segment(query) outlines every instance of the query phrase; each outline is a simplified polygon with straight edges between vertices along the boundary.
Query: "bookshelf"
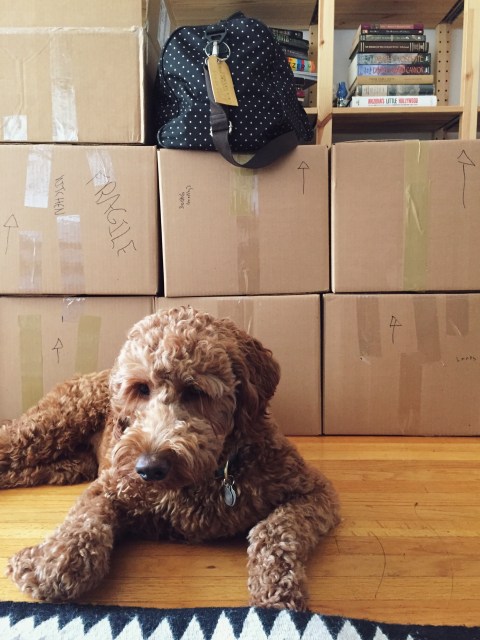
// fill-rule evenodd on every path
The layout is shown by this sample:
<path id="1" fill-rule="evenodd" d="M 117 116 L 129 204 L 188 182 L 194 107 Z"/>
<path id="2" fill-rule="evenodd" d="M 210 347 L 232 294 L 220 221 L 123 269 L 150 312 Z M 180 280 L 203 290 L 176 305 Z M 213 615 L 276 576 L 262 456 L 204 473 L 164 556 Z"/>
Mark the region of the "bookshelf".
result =
<path id="1" fill-rule="evenodd" d="M 333 134 L 365 134 L 378 132 L 429 132 L 433 135 L 445 129 L 457 130 L 459 139 L 473 139 L 477 137 L 479 108 L 478 101 L 480 58 L 480 0 L 411 0 L 394 3 L 390 0 L 294 0 L 283 4 L 275 0 L 203 0 L 197 3 L 190 0 L 164 0 L 173 27 L 185 24 L 204 24 L 224 18 L 237 11 L 242 11 L 272 26 L 302 29 L 310 29 L 312 55 L 317 58 L 319 73 L 315 98 L 316 106 L 307 108 L 307 112 L 317 119 L 317 143 L 331 146 Z M 444 35 L 447 24 L 462 25 L 463 32 L 460 99 L 457 105 L 445 105 L 429 108 L 424 107 L 360 109 L 332 108 L 334 46 L 335 29 L 356 29 L 361 21 L 390 22 L 423 22 L 426 28 L 436 30 L 437 44 Z M 437 78 L 444 82 L 448 61 L 448 51 L 437 62 Z"/>
<path id="2" fill-rule="evenodd" d="M 333 134 L 355 134 L 401 132 L 429 132 L 433 135 L 444 129 L 457 129 L 459 139 L 476 139 L 478 126 L 478 100 L 480 53 L 480 0 L 438 0 L 431 2 L 416 0 L 400 3 L 393 3 L 388 0 L 377 0 L 373 3 L 368 0 L 318 0 L 318 68 L 324 70 L 317 85 L 317 143 L 331 145 Z M 356 29 L 362 21 L 401 23 L 406 22 L 423 22 L 427 29 L 435 28 L 437 43 L 445 34 L 445 25 L 462 25 L 463 31 L 460 98 L 458 105 L 440 106 L 429 108 L 412 107 L 407 109 L 394 108 L 357 109 L 331 108 L 331 96 L 333 81 L 333 41 L 335 29 Z M 445 71 L 448 67 L 449 57 L 448 49 L 437 60 L 437 77 L 444 81 Z"/>

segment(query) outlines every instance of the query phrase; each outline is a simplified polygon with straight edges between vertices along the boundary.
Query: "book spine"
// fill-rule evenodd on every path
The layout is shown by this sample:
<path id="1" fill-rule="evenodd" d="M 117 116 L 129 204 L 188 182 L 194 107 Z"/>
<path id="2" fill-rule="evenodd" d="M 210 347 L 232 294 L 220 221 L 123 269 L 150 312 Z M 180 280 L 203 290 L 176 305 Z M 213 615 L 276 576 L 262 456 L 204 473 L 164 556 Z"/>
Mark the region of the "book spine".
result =
<path id="1" fill-rule="evenodd" d="M 433 95 L 419 95 L 415 96 L 407 95 L 402 96 L 352 96 L 350 106 L 355 107 L 385 107 L 394 106 L 401 107 L 418 106 L 431 107 L 437 105 L 437 96 Z"/>
<path id="2" fill-rule="evenodd" d="M 401 24 L 381 23 L 361 23 L 360 29 L 420 29 L 424 30 L 424 24 L 422 23 Z"/>
<path id="3" fill-rule="evenodd" d="M 353 64 L 353 69 L 357 75 L 362 75 L 366 76 L 370 75 L 375 76 L 402 75 L 422 75 L 432 73 L 431 66 L 426 63 L 420 63 L 418 64 L 359 64 L 357 65 Z"/>
<path id="4" fill-rule="evenodd" d="M 387 28 L 383 29 L 371 28 L 362 28 L 361 31 L 362 34 L 387 35 L 394 35 L 392 36 L 401 35 L 406 35 L 423 34 L 424 31 L 423 28 L 416 29 L 414 28 Z"/>
<path id="5" fill-rule="evenodd" d="M 355 92 L 355 96 L 384 96 L 407 95 L 435 95 L 435 84 L 414 84 L 410 85 L 400 84 L 386 84 L 370 85 L 366 84 L 357 86 Z"/>
<path id="6" fill-rule="evenodd" d="M 404 41 L 408 42 L 413 41 L 422 42 L 427 40 L 425 34 L 359 34 L 359 41 L 376 41 L 381 42 Z"/>
<path id="7" fill-rule="evenodd" d="M 399 84 L 399 80 L 400 76 L 396 75 L 386 76 L 366 76 L 358 75 L 349 86 L 365 84 Z M 417 75 L 401 76 L 401 83 L 408 84 L 434 84 L 434 79 L 432 74 L 426 74 L 424 75 Z"/>
<path id="8" fill-rule="evenodd" d="M 301 30 L 283 29 L 275 27 L 271 27 L 270 29 L 275 36 L 279 39 L 286 38 L 303 39 L 303 33 Z"/>
<path id="9" fill-rule="evenodd" d="M 401 42 L 359 42 L 357 47 L 353 51 L 352 56 L 356 53 L 377 53 L 400 52 L 429 52 L 429 42 L 413 42 L 403 41 Z"/>
<path id="10" fill-rule="evenodd" d="M 308 51 L 309 45 L 308 40 L 287 37 L 283 38 L 284 37 L 278 37 L 274 35 L 274 36 L 278 43 L 295 48 L 303 50 Z"/>
<path id="11" fill-rule="evenodd" d="M 282 45 L 281 44 L 281 48 L 283 52 L 286 57 L 292 57 L 302 59 L 308 59 L 308 52 L 304 51 L 300 51 L 300 50 Z"/>
<path id="12" fill-rule="evenodd" d="M 396 52 L 390 53 L 378 52 L 376 53 L 358 53 L 353 60 L 358 64 L 411 64 L 426 63 L 431 64 L 431 53 L 403 52 Z"/>
<path id="13" fill-rule="evenodd" d="M 297 71 L 304 71 L 312 73 L 316 72 L 316 66 L 314 61 L 310 60 L 306 60 L 292 57 L 288 57 L 287 59 L 292 70 Z"/>

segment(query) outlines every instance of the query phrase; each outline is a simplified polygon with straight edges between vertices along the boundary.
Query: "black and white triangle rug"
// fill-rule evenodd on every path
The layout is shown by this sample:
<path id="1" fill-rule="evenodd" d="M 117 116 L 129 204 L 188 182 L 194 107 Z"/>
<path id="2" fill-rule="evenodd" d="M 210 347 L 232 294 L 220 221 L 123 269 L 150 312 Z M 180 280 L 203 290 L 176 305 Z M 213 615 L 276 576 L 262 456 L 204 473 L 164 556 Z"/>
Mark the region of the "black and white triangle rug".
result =
<path id="1" fill-rule="evenodd" d="M 252 608 L 153 609 L 149 608 L 77 605 L 55 605 L 28 603 L 0 602 L 0 640 L 480 640 L 480 627 L 404 626 L 309 613 L 301 613 Z"/>

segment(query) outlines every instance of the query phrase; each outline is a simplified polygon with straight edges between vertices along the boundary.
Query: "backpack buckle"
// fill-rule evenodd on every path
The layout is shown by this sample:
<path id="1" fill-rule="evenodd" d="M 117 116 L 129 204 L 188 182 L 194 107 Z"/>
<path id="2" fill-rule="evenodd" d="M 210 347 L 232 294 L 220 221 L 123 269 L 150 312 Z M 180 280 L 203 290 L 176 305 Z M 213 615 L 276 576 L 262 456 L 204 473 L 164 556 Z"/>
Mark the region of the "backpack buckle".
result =
<path id="1" fill-rule="evenodd" d="M 224 39 L 227 33 L 227 28 L 225 24 L 219 23 L 215 23 L 217 24 L 210 25 L 206 27 L 203 34 L 203 38 L 210 42 L 214 42 L 221 43 Z"/>
<path id="2" fill-rule="evenodd" d="M 204 50 L 207 57 L 214 56 L 226 61 L 230 55 L 230 49 L 226 42 L 223 42 L 227 32 L 227 28 L 225 24 L 219 23 L 207 26 L 203 34 L 203 39 L 207 40 Z M 223 48 L 222 55 L 220 55 L 220 51 L 221 45 Z"/>

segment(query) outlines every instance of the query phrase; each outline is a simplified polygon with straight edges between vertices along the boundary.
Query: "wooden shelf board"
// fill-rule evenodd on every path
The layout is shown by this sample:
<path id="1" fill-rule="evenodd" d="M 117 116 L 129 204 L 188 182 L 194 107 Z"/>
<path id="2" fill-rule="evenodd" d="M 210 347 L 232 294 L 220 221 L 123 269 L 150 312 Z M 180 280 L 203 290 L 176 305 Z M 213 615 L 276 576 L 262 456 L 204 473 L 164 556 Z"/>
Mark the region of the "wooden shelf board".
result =
<path id="1" fill-rule="evenodd" d="M 455 0 L 438 0 L 427 2 L 423 0 L 405 0 L 393 2 L 389 0 L 335 0 L 335 28 L 348 29 L 356 29 L 361 22 L 392 23 L 408 23 L 423 22 L 426 28 L 435 28 L 455 4 Z"/>
<path id="2" fill-rule="evenodd" d="M 316 0 L 295 0 L 295 2 L 281 2 L 273 0 L 205 0 L 201 2 L 197 0 L 167 0 L 166 4 L 173 26 L 209 24 L 218 20 L 226 18 L 237 11 L 242 11 L 246 15 L 260 20 L 271 26 L 303 29 L 307 29 L 311 22 L 315 10 Z"/>
<path id="3" fill-rule="evenodd" d="M 399 107 L 351 108 L 333 108 L 333 120 L 335 133 L 363 133 L 367 130 L 383 132 L 432 132 L 455 123 L 461 113 L 461 108 L 457 106 L 439 106 L 435 107 L 411 107 L 407 109 Z"/>

